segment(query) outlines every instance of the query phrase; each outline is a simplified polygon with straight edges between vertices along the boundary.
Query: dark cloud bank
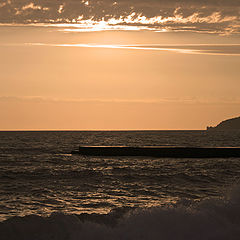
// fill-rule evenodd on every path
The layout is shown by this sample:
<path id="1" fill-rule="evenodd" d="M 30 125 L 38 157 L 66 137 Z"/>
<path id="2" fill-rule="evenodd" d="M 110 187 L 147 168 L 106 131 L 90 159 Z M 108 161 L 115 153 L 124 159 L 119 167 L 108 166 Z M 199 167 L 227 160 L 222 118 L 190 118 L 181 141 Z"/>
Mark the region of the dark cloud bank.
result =
<path id="1" fill-rule="evenodd" d="M 210 32 L 219 33 L 240 33 L 240 0 L 180 0 L 178 1 L 172 0 L 94 0 L 38 0 L 34 1 L 28 0 L 0 0 L 0 23 L 68 23 L 72 22 L 74 23 L 89 19 L 96 21 L 113 19 L 124 19 L 121 23 L 114 23 L 114 24 L 143 26 L 158 29 L 164 28 L 169 30 L 190 31 Z M 161 21 L 151 20 L 155 16 L 161 17 Z M 138 17 L 143 15 L 148 20 L 144 20 Z M 131 20 L 125 21 L 125 18 Z"/>

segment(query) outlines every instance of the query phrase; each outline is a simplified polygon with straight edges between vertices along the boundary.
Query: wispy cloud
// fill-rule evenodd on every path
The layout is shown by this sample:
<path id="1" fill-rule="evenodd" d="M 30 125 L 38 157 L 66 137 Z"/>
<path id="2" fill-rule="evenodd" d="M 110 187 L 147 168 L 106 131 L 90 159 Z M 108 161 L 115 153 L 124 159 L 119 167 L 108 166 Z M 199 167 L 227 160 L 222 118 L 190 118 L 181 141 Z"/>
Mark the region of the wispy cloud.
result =
<path id="1" fill-rule="evenodd" d="M 94 48 L 117 49 L 139 50 L 158 51 L 165 51 L 178 53 L 189 54 L 200 54 L 213 55 L 240 56 L 240 44 L 199 44 L 171 45 L 160 45 L 156 44 L 152 45 L 153 44 L 145 45 L 108 45 L 86 44 L 58 44 L 38 43 L 28 43 L 25 45 L 32 46 L 40 46 L 63 47 L 71 47 L 90 48 Z"/>
<path id="2" fill-rule="evenodd" d="M 0 102 L 19 102 L 48 103 L 58 103 L 81 104 L 185 104 L 189 105 L 200 104 L 214 104 L 214 105 L 218 104 L 223 105 L 221 104 L 232 105 L 240 105 L 240 98 L 223 99 L 211 98 L 198 98 L 194 97 L 182 98 L 169 98 L 147 99 L 111 99 L 89 98 L 59 98 L 39 96 L 0 96 Z"/>

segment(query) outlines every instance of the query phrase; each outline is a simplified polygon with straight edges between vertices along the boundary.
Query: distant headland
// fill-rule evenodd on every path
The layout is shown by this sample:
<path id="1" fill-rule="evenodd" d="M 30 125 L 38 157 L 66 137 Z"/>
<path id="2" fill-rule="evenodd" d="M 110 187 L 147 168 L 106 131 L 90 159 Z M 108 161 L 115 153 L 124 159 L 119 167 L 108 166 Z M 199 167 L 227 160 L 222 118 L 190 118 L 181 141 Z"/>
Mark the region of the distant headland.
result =
<path id="1" fill-rule="evenodd" d="M 207 130 L 240 130 L 240 117 L 235 117 L 237 118 L 228 119 L 223 121 L 216 126 L 214 127 L 210 126 L 210 128 L 208 125 Z"/>

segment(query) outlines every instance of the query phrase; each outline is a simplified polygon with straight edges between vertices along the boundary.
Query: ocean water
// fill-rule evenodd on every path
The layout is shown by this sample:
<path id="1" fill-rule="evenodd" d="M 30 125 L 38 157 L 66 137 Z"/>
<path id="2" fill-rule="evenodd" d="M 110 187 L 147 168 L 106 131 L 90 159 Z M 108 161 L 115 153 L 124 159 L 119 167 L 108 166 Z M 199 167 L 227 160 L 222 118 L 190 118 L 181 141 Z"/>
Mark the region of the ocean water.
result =
<path id="1" fill-rule="evenodd" d="M 51 239 L 61 240 L 94 239 L 158 239 L 162 240 L 183 239 L 240 239 L 240 158 L 221 158 L 197 159 L 134 157 L 91 157 L 71 155 L 71 151 L 77 149 L 79 145 L 124 146 L 183 146 L 206 147 L 240 147 L 240 132 L 234 131 L 229 132 L 197 131 L 103 131 L 67 132 L 0 132 L 0 239 L 46 240 Z"/>

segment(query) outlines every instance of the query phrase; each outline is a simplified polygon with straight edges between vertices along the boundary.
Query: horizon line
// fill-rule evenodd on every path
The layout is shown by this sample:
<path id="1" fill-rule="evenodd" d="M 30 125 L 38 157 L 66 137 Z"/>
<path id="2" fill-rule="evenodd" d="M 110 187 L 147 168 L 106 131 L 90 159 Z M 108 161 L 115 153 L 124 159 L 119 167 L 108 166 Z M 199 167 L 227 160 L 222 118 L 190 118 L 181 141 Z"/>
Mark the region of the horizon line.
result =
<path id="1" fill-rule="evenodd" d="M 113 131 L 117 132 L 124 131 L 204 131 L 207 129 L 0 129 L 0 132 L 68 132 L 66 131 L 70 132 L 74 131 L 78 132 L 82 132 L 99 131 L 107 131 L 105 132 Z"/>

